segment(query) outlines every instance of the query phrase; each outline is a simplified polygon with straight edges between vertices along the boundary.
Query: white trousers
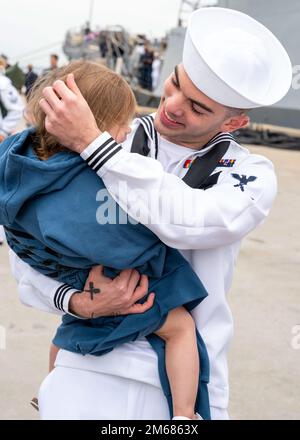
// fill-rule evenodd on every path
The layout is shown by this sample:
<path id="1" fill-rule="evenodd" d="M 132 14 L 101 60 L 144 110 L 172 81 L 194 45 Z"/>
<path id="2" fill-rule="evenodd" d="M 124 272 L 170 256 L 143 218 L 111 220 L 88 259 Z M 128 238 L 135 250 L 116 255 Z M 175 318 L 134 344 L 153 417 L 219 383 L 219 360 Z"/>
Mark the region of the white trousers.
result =
<path id="1" fill-rule="evenodd" d="M 57 366 L 46 378 L 41 385 L 39 393 L 39 406 L 41 419 L 46 420 L 169 420 L 170 416 L 166 399 L 161 389 L 145 383 L 97 372 L 72 368 Z M 227 411 L 211 407 L 212 420 L 225 420 L 229 419 Z"/>
<path id="2" fill-rule="evenodd" d="M 5 238 L 5 233 L 3 228 L 4 227 L 0 225 L 0 242 L 4 242 L 4 241 L 6 237 Z"/>

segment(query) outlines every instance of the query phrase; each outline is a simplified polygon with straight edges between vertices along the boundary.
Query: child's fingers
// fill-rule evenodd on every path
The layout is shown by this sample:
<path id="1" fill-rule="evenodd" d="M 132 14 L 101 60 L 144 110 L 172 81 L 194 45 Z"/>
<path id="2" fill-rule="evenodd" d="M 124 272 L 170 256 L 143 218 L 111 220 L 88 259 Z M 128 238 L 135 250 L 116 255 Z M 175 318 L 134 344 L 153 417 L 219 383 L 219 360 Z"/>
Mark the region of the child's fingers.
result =
<path id="1" fill-rule="evenodd" d="M 103 266 L 101 265 L 97 265 L 99 266 L 94 266 L 90 271 L 89 276 L 93 276 L 97 277 L 97 276 L 99 277 L 103 275 Z"/>
<path id="2" fill-rule="evenodd" d="M 149 287 L 149 281 L 147 276 L 146 275 L 142 275 L 140 279 L 140 281 L 139 285 L 135 290 L 133 295 L 132 298 L 133 303 L 135 303 L 142 298 L 147 295 Z"/>
<path id="3" fill-rule="evenodd" d="M 124 314 L 125 315 L 136 314 L 140 314 L 144 313 L 153 307 L 154 302 L 155 298 L 155 294 L 153 293 L 151 293 L 143 304 L 137 303 L 131 306 Z"/>

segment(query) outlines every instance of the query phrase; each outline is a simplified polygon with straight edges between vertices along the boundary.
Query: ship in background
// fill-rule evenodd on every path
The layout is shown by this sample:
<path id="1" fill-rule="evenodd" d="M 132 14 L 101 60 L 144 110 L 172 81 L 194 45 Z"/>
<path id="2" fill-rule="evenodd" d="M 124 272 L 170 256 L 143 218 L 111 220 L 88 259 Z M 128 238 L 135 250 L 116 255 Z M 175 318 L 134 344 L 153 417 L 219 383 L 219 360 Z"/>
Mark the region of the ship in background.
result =
<path id="1" fill-rule="evenodd" d="M 139 105 L 146 110 L 152 110 L 158 107 L 163 89 L 164 82 L 174 69 L 174 66 L 180 63 L 182 54 L 188 18 L 193 11 L 201 7 L 212 6 L 217 5 L 217 0 L 181 0 L 178 16 L 177 26 L 170 30 L 164 39 L 153 39 L 149 41 L 151 46 L 162 62 L 158 81 L 154 89 L 150 91 L 142 88 L 139 84 L 138 75 L 139 48 L 142 48 L 148 39 L 146 35 L 130 35 L 121 25 L 111 26 L 107 26 L 104 30 L 97 27 L 91 31 L 90 26 L 94 1 L 92 0 L 90 10 L 90 18 L 86 25 L 80 28 L 74 29 L 70 29 L 67 33 L 63 47 L 63 51 L 69 60 L 78 59 L 85 59 L 97 61 L 103 63 L 123 76 L 130 84 L 134 91 Z"/>
<path id="2" fill-rule="evenodd" d="M 156 42 L 157 48 L 163 61 L 159 82 L 153 91 L 143 90 L 138 85 L 134 62 L 131 57 L 138 42 L 121 27 L 109 27 L 103 31 L 109 47 L 109 52 L 105 61 L 109 67 L 114 68 L 126 78 L 133 88 L 139 104 L 149 110 L 154 109 L 158 106 L 163 89 L 163 84 L 174 68 L 181 60 L 187 21 L 189 16 L 194 10 L 204 6 L 217 6 L 235 9 L 248 14 L 268 27 L 279 39 L 290 55 L 295 73 L 293 86 L 287 96 L 274 106 L 267 108 L 255 109 L 251 111 L 252 129 L 255 128 L 256 134 L 250 134 L 246 141 L 257 143 L 263 143 L 275 146 L 285 144 L 293 148 L 299 148 L 300 126 L 300 50 L 299 46 L 300 34 L 300 0 L 289 0 L 285 2 L 280 0 L 222 0 L 194 1 L 190 0 L 182 0 L 180 6 L 177 25 L 167 35 L 163 46 Z M 81 38 L 81 49 L 75 56 L 94 60 L 99 50 L 92 41 L 88 42 L 84 37 L 89 29 L 82 30 L 76 35 L 69 32 L 64 46 L 64 50 L 69 59 L 73 59 L 75 52 L 70 42 Z M 289 139 L 284 134 L 290 135 Z M 295 140 L 290 138 L 296 136 Z"/>
<path id="3" fill-rule="evenodd" d="M 248 14 L 259 21 L 271 30 L 279 39 L 287 51 L 291 59 L 295 74 L 292 88 L 284 99 L 277 104 L 269 108 L 258 109 L 251 111 L 251 119 L 256 122 L 275 125 L 300 129 L 300 48 L 299 44 L 300 38 L 300 0 L 289 0 L 285 2 L 281 0 L 218 0 L 219 6 L 235 9 Z M 297 82 L 297 71 L 298 73 L 298 85 Z"/>

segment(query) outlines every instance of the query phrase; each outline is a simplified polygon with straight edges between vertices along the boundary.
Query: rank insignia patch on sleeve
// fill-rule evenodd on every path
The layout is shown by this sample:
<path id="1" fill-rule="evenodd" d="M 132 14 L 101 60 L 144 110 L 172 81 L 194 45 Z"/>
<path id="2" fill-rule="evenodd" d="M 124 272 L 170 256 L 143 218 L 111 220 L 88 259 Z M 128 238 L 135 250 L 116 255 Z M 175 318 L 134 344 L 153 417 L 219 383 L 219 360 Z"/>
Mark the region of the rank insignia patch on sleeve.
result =
<path id="1" fill-rule="evenodd" d="M 237 184 L 233 186 L 239 188 L 240 188 L 243 193 L 245 191 L 244 187 L 249 184 L 247 183 L 254 182 L 258 178 L 254 176 L 247 177 L 246 175 L 241 175 L 241 176 L 238 174 L 231 174 L 234 178 L 238 180 L 240 182 Z"/>

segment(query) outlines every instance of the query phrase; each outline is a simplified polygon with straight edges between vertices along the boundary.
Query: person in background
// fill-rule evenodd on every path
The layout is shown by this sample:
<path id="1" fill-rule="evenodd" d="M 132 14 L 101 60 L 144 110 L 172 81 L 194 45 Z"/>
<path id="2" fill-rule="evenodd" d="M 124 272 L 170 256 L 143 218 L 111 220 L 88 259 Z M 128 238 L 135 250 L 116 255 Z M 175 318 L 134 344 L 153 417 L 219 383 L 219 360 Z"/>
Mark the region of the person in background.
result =
<path id="1" fill-rule="evenodd" d="M 152 66 L 152 90 L 156 90 L 156 89 L 158 86 L 160 77 L 162 62 L 160 56 L 161 55 L 157 52 L 154 53 L 154 58 Z"/>
<path id="2" fill-rule="evenodd" d="M 9 64 L 8 58 L 5 54 L 1 54 L 0 57 L 4 60 L 5 64 L 5 68 L 8 69 L 12 66 Z"/>
<path id="3" fill-rule="evenodd" d="M 141 87 L 146 90 L 152 91 L 152 66 L 154 58 L 154 55 L 153 50 L 150 46 L 148 42 L 146 42 L 144 48 L 144 52 L 141 56 L 140 61 L 140 75 L 139 82 Z"/>
<path id="4" fill-rule="evenodd" d="M 5 75 L 7 66 L 7 58 L 0 56 L 0 150 L 1 148 L 1 142 L 12 133 L 14 129 L 21 120 L 22 118 L 24 105 L 18 92 L 12 84 L 11 80 Z M 0 226 L 0 246 L 4 243 L 5 235 L 2 226 Z"/>
<path id="5" fill-rule="evenodd" d="M 50 67 L 43 70 L 43 74 L 46 74 L 52 71 L 57 69 L 58 67 L 59 56 L 56 54 L 51 54 L 50 57 Z"/>
<path id="6" fill-rule="evenodd" d="M 0 246 L 2 246 L 4 242 L 5 238 L 5 233 L 3 228 L 0 224 Z"/>
<path id="7" fill-rule="evenodd" d="M 88 20 L 85 25 L 84 30 L 83 29 L 84 35 L 88 36 L 86 35 L 88 35 L 92 32 L 91 30 L 90 23 Z"/>
<path id="8" fill-rule="evenodd" d="M 7 63 L 4 58 L 0 57 L 0 143 L 8 136 L 12 134 L 15 128 L 22 119 L 24 106 L 20 95 L 16 89 L 12 84 L 11 80 L 6 76 L 6 69 Z"/>
<path id="9" fill-rule="evenodd" d="M 28 98 L 30 92 L 34 84 L 38 78 L 38 75 L 33 71 L 33 67 L 32 64 L 30 64 L 26 67 L 28 68 L 28 72 L 26 73 L 25 82 L 26 91 L 25 92 L 26 97 Z"/>
<path id="10" fill-rule="evenodd" d="M 137 35 L 135 40 L 133 46 L 132 52 L 130 58 L 130 72 L 133 83 L 136 86 L 139 81 L 141 56 L 143 55 L 145 51 L 144 46 L 144 36 L 140 35 Z"/>
<path id="11" fill-rule="evenodd" d="M 101 57 L 102 58 L 106 58 L 106 57 L 108 50 L 107 42 L 106 37 L 107 39 L 106 32 L 104 31 L 99 33 L 99 41 L 98 39 L 99 45 L 99 49 Z"/>

